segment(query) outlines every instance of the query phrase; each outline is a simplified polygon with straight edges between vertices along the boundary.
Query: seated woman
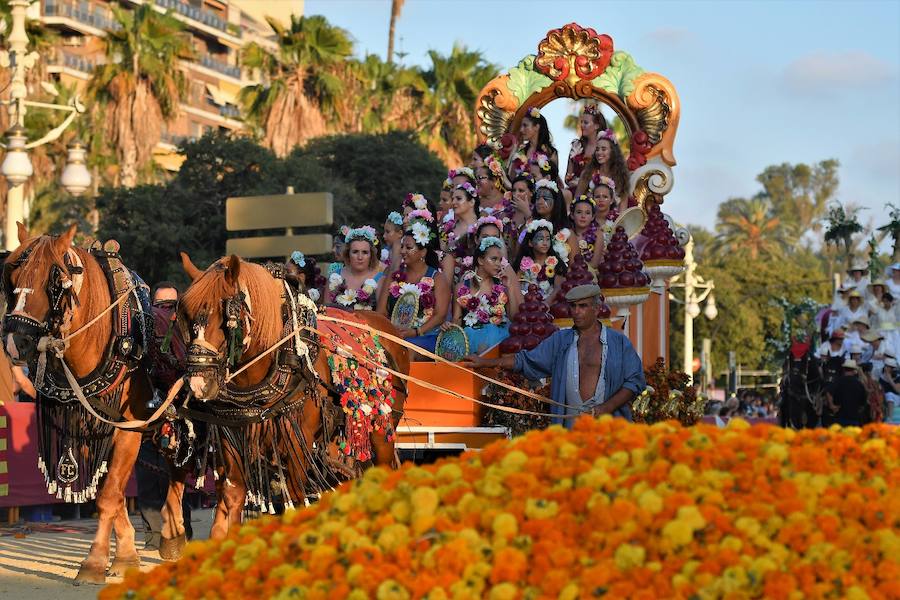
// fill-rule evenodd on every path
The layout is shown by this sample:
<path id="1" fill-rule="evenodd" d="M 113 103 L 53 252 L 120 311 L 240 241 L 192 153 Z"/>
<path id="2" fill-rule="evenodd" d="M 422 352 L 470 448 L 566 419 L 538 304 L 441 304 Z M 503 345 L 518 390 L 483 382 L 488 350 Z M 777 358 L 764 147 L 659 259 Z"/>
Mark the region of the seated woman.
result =
<path id="1" fill-rule="evenodd" d="M 511 210 L 510 219 L 510 227 L 515 233 L 514 238 L 518 239 L 518 233 L 523 230 L 532 217 L 535 186 L 533 177 L 529 174 L 522 174 L 513 181 L 510 204 Z"/>
<path id="2" fill-rule="evenodd" d="M 321 289 L 325 283 L 324 277 L 317 274 L 316 263 L 315 259 L 311 257 L 307 258 L 301 251 L 293 251 L 284 265 L 284 278 L 296 291 L 306 294 L 313 302 L 318 303 L 321 297 Z"/>
<path id="3" fill-rule="evenodd" d="M 453 192 L 453 205 L 454 217 L 442 223 L 442 249 L 444 253 L 441 268 L 453 285 L 462 274 L 462 259 L 468 254 L 467 239 L 468 229 L 477 222 L 480 205 L 479 197 L 476 189 L 470 184 L 464 183 L 456 186 Z"/>
<path id="4" fill-rule="evenodd" d="M 568 248 L 566 244 L 555 237 L 553 224 L 543 219 L 535 219 L 527 227 L 526 234 L 512 267 L 518 275 L 518 279 L 526 289 L 532 284 L 538 285 L 545 301 L 553 297 L 561 284 L 567 270 L 568 258 Z"/>
<path id="5" fill-rule="evenodd" d="M 379 281 L 382 277 L 378 256 L 375 250 L 377 239 L 375 229 L 369 226 L 349 230 L 345 238 L 345 246 L 344 267 L 338 272 L 330 273 L 328 280 L 328 305 L 348 310 L 373 310 L 376 306 Z"/>
<path id="6" fill-rule="evenodd" d="M 377 308 L 379 313 L 391 319 L 398 328 L 399 336 L 433 353 L 440 325 L 445 321 L 449 307 L 451 293 L 447 278 L 440 272 L 437 252 L 438 236 L 433 217 L 428 211 L 414 211 L 409 217 L 400 248 L 401 266 L 391 274 L 387 284 L 381 286 Z M 415 315 L 396 310 L 399 300 L 404 299 L 403 307 L 409 310 L 413 307 L 405 301 L 414 298 Z"/>
<path id="7" fill-rule="evenodd" d="M 591 181 L 596 175 L 608 177 L 615 183 L 615 189 L 620 200 L 627 200 L 628 194 L 629 173 L 624 156 L 619 146 L 617 138 L 612 130 L 608 129 L 599 133 L 595 151 L 591 160 L 584 168 L 578 180 L 578 184 L 575 188 L 574 197 L 588 193 Z"/>
<path id="8" fill-rule="evenodd" d="M 588 195 L 582 195 L 572 203 L 570 217 L 572 224 L 571 235 L 568 240 L 571 257 L 580 254 L 587 264 L 595 268 L 599 265 L 600 259 L 603 254 L 603 247 L 597 251 L 598 235 L 601 244 L 605 241 L 595 217 L 597 210 L 597 204 L 593 197 Z"/>
<path id="9" fill-rule="evenodd" d="M 502 280 L 504 247 L 501 239 L 497 237 L 484 237 L 474 253 L 474 270 L 466 272 L 456 289 L 452 323 L 463 327 L 468 339 L 470 352 L 482 354 L 508 337 L 509 320 L 515 315 L 521 302 L 521 294 L 518 282 L 514 278 L 505 285 Z M 448 322 L 442 325 L 442 329 L 447 330 L 452 324 Z"/>
<path id="10" fill-rule="evenodd" d="M 397 211 L 392 211 L 388 216 L 384 224 L 382 238 L 384 242 L 384 246 L 381 251 L 380 259 L 384 270 L 389 272 L 395 270 L 399 265 L 399 248 L 403 233 L 403 217 Z"/>
<path id="11" fill-rule="evenodd" d="M 599 132 L 607 129 L 606 120 L 596 104 L 591 103 L 586 105 L 579 119 L 580 137 L 572 141 L 565 179 L 566 186 L 574 192 L 581 174 L 589 160 L 595 153 Z"/>
<path id="12" fill-rule="evenodd" d="M 520 126 L 519 137 L 521 141 L 516 151 L 512 153 L 508 169 L 508 174 L 510 181 L 527 170 L 536 153 L 544 153 L 550 161 L 558 165 L 558 158 L 556 149 L 553 145 L 548 124 L 545 118 L 535 106 L 528 110 L 523 118 Z"/>

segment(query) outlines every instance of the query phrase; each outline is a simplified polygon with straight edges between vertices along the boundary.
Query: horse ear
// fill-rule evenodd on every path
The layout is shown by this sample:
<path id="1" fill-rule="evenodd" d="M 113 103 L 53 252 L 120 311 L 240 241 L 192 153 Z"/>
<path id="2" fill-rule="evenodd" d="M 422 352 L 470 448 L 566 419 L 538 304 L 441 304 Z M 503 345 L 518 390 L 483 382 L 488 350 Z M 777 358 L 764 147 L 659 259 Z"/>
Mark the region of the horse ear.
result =
<path id="1" fill-rule="evenodd" d="M 20 244 L 24 244 L 29 238 L 29 233 L 25 225 L 21 222 L 16 221 L 17 229 L 17 234 L 18 240 Z"/>
<path id="2" fill-rule="evenodd" d="M 186 273 L 191 279 L 192 281 L 196 281 L 198 279 L 202 276 L 202 272 L 194 265 L 187 253 L 183 252 L 180 252 L 180 255 L 183 268 Z"/>
<path id="3" fill-rule="evenodd" d="M 77 223 L 70 226 L 66 232 L 57 238 L 56 245 L 60 252 L 66 252 L 72 245 L 77 229 Z"/>
<path id="4" fill-rule="evenodd" d="M 225 273 L 225 278 L 227 282 L 236 288 L 238 284 L 238 280 L 240 273 L 240 258 L 236 255 L 232 254 L 227 261 L 227 269 Z"/>

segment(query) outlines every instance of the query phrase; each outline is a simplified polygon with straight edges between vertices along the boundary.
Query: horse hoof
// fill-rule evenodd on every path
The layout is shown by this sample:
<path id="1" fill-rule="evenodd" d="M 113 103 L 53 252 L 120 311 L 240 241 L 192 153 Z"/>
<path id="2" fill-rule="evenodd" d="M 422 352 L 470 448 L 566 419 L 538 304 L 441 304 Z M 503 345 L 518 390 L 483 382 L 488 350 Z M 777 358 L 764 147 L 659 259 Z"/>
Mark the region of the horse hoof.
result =
<path id="1" fill-rule="evenodd" d="M 187 542 L 186 535 L 182 534 L 174 538 L 162 538 L 160 545 L 159 552 L 160 557 L 164 560 L 173 561 L 180 559 L 184 548 Z"/>
<path id="2" fill-rule="evenodd" d="M 96 584 L 106 584 L 106 579 L 105 568 L 94 565 L 90 565 L 82 564 L 73 582 L 75 586 L 83 583 Z"/>
<path id="3" fill-rule="evenodd" d="M 139 568 L 141 564 L 139 555 L 128 557 L 116 557 L 108 570 L 108 576 L 124 576 L 127 569 L 132 568 Z"/>

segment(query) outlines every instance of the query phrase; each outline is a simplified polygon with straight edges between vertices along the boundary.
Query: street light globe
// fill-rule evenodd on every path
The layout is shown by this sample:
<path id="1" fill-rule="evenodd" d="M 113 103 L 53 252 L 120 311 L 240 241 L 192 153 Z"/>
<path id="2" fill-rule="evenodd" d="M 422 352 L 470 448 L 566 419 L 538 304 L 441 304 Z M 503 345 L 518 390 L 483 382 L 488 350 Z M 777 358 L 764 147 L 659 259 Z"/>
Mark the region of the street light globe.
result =
<path id="1" fill-rule="evenodd" d="M 697 317 L 700 313 L 700 306 L 696 301 L 692 301 L 686 304 L 686 312 L 689 317 L 693 319 Z"/>
<path id="2" fill-rule="evenodd" d="M 24 130 L 21 126 L 16 125 L 7 131 L 7 151 L 0 170 L 12 187 L 25 183 L 33 174 L 33 167 L 25 147 L 27 140 Z"/>
<path id="3" fill-rule="evenodd" d="M 713 296 L 710 296 L 708 300 L 704 309 L 704 314 L 708 320 L 712 320 L 717 317 L 718 311 Z"/>
<path id="4" fill-rule="evenodd" d="M 85 162 L 86 150 L 83 144 L 76 140 L 71 143 L 68 148 L 67 163 L 61 175 L 61 184 L 68 192 L 75 196 L 79 196 L 90 188 L 92 179 L 89 171 L 86 166 Z"/>

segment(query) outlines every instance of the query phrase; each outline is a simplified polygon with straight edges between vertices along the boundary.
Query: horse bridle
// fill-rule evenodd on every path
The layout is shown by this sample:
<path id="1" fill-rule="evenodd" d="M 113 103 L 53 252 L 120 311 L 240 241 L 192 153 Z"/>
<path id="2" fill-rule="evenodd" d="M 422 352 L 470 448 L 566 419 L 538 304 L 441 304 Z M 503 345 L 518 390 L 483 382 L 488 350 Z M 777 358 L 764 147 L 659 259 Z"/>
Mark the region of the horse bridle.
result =
<path id="1" fill-rule="evenodd" d="M 4 264 L 3 271 L 3 290 L 6 297 L 7 311 L 3 321 L 3 336 L 15 333 L 36 341 L 51 334 L 58 338 L 71 321 L 73 308 L 79 305 L 78 296 L 83 278 L 84 268 L 78 255 L 72 249 L 64 254 L 64 269 L 55 264 L 51 266 L 45 291 L 49 301 L 49 307 L 46 319 L 42 322 L 24 310 L 27 294 L 34 291 L 28 288 L 13 288 L 12 273 L 26 263 L 38 241 L 36 240 L 20 254 L 15 261 Z M 10 305 L 14 298 L 16 303 L 10 311 Z"/>
<path id="2" fill-rule="evenodd" d="M 224 360 L 228 367 L 236 366 L 242 354 L 247 348 L 251 339 L 249 333 L 252 316 L 252 308 L 247 290 L 240 289 L 234 295 L 223 300 L 222 319 L 225 338 L 224 351 L 213 346 L 204 338 L 209 319 L 209 312 L 205 310 L 199 312 L 191 324 L 193 338 L 190 342 L 186 356 L 186 369 L 188 376 L 221 377 L 220 368 Z"/>

